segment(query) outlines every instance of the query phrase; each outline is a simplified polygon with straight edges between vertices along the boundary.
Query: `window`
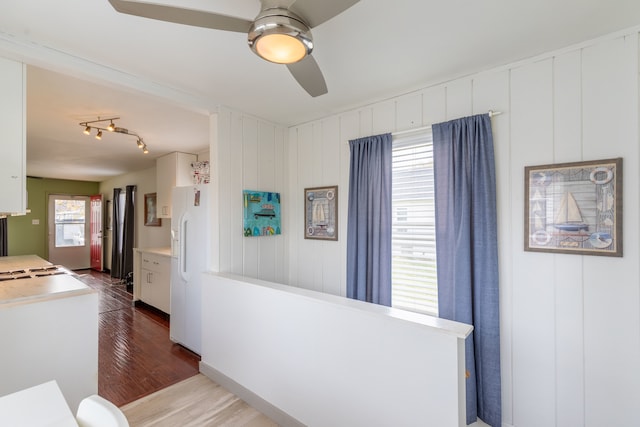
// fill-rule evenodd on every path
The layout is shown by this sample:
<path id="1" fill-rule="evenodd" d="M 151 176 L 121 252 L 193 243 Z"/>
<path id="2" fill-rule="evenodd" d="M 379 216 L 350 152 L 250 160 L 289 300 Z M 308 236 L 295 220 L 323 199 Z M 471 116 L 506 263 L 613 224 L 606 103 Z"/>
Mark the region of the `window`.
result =
<path id="1" fill-rule="evenodd" d="M 55 247 L 62 247 L 85 246 L 85 200 L 55 199 Z"/>
<path id="2" fill-rule="evenodd" d="M 433 158 L 431 130 L 419 133 L 394 137 L 392 156 L 392 306 L 398 308 L 438 316 L 436 257 Z"/>

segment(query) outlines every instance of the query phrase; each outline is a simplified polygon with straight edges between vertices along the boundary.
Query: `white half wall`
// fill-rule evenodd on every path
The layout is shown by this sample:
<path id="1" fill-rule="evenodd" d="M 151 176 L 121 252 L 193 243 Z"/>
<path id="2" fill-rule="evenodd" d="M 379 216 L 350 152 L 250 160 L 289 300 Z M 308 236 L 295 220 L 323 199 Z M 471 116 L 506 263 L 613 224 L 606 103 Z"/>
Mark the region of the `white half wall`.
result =
<path id="1" fill-rule="evenodd" d="M 466 425 L 465 398 L 464 338 L 472 331 L 470 326 L 459 323 L 283 285 L 229 275 L 203 274 L 203 339 L 201 372 L 211 374 L 238 395 L 261 409 L 282 425 L 373 427 L 402 426 L 416 426 L 461 427 Z M 262 400 L 288 416 L 283 418 L 255 403 L 256 399 Z"/>
<path id="2" fill-rule="evenodd" d="M 557 426 L 639 426 L 640 374 L 636 364 L 640 358 L 640 228 L 640 192 L 639 188 L 640 152 L 638 125 L 639 108 L 639 56 L 638 29 L 632 29 L 583 44 L 438 85 L 289 129 L 288 155 L 289 189 L 285 211 L 292 213 L 288 218 L 288 283 L 336 295 L 346 295 L 346 228 L 348 188 L 349 139 L 387 132 L 405 130 L 491 110 L 504 112 L 492 119 L 497 171 L 501 320 L 503 423 L 518 427 Z M 624 258 L 523 252 L 524 166 L 622 157 L 624 164 Z M 305 187 L 339 185 L 339 242 L 312 241 L 303 239 L 303 215 L 300 198 Z"/>
<path id="3" fill-rule="evenodd" d="M 0 305 L 0 339 L 3 345 L 0 355 L 0 397 L 5 395 L 50 381 L 56 380 L 71 410 L 75 414 L 81 400 L 98 392 L 98 350 L 99 304 L 97 291 L 73 296 L 44 298 L 42 300 Z M 38 411 L 35 405 L 31 410 Z"/>

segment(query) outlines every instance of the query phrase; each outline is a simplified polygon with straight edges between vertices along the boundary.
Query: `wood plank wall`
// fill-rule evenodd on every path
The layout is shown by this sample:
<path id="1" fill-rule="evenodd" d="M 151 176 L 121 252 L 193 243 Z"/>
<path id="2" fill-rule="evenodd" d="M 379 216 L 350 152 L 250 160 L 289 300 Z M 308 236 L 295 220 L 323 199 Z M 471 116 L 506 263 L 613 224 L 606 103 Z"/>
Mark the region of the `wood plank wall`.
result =
<path id="1" fill-rule="evenodd" d="M 515 426 L 640 425 L 640 414 L 632 408 L 640 399 L 640 371 L 635 368 L 640 356 L 639 202 L 638 177 L 640 150 L 638 131 L 638 31 L 634 29 L 551 53 L 431 87 L 289 129 L 287 149 L 288 185 L 285 209 L 288 213 L 288 284 L 340 295 L 345 295 L 346 217 L 349 155 L 347 141 L 352 138 L 419 127 L 454 118 L 496 110 L 505 113 L 492 119 L 497 163 L 501 292 L 501 311 L 504 423 Z M 624 258 L 617 258 L 523 252 L 524 166 L 531 165 L 620 157 L 624 157 Z M 303 239 L 302 193 L 305 187 L 339 184 L 339 242 L 321 242 Z"/>
<path id="2" fill-rule="evenodd" d="M 346 290 L 346 210 L 348 198 L 349 139 L 375 134 L 409 129 L 463 116 L 496 110 L 504 113 L 492 119 L 497 167 L 504 426 L 640 425 L 640 413 L 634 409 L 640 398 L 640 371 L 635 366 L 640 357 L 640 283 L 639 242 L 640 193 L 638 189 L 640 162 L 638 90 L 639 48 L 637 28 L 441 84 L 287 129 L 222 108 L 216 117 L 219 127 L 211 152 L 219 168 L 218 238 L 219 270 L 344 296 Z M 523 252 L 524 166 L 531 165 L 619 157 L 624 157 L 624 258 L 533 253 Z M 303 239 L 303 188 L 326 185 L 339 185 L 339 240 L 333 243 Z M 283 204 L 283 235 L 273 238 L 242 238 L 241 193 L 243 189 L 281 191 Z"/>

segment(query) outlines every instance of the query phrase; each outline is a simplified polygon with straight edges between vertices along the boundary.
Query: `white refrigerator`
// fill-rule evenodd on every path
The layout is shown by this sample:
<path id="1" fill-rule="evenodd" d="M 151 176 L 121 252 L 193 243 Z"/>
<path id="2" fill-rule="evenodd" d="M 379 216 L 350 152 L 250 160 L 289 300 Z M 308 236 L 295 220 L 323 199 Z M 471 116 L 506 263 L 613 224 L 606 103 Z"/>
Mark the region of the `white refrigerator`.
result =
<path id="1" fill-rule="evenodd" d="M 171 223 L 172 247 L 170 296 L 171 300 L 170 336 L 172 341 L 180 344 L 196 353 L 201 355 L 201 273 L 209 269 L 209 215 L 207 185 L 195 185 L 186 187 L 174 187 L 172 194 L 172 214 Z"/>

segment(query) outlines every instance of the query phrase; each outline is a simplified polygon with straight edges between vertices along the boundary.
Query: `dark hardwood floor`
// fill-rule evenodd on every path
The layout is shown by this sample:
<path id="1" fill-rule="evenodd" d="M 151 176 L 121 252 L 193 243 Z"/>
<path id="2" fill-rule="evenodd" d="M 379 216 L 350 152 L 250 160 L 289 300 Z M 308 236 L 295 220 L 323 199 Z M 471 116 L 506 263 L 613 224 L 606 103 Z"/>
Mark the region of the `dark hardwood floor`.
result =
<path id="1" fill-rule="evenodd" d="M 198 373 L 199 356 L 177 344 L 172 343 L 169 338 L 169 322 L 165 315 L 147 306 L 141 305 L 133 307 L 132 302 L 132 294 L 128 293 L 125 285 L 114 280 L 107 274 L 91 270 L 75 270 L 79 280 L 100 292 L 99 323 L 99 359 L 98 394 L 118 406 L 123 405 L 188 378 Z"/>

